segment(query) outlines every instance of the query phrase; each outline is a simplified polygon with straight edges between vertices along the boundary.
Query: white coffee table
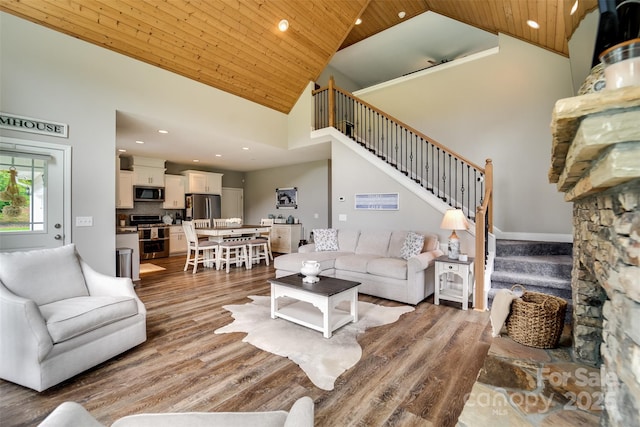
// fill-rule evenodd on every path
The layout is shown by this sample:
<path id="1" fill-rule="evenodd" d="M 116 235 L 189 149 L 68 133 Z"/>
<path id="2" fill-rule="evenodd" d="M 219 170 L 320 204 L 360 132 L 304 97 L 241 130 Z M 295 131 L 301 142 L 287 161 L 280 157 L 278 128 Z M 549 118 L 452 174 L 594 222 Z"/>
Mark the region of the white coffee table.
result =
<path id="1" fill-rule="evenodd" d="M 359 282 L 338 279 L 324 276 L 320 276 L 320 281 L 313 284 L 302 283 L 303 276 L 298 274 L 268 280 L 271 285 L 271 318 L 274 319 L 278 317 L 309 328 L 322 332 L 325 338 L 330 338 L 335 330 L 351 322 L 358 322 L 358 290 Z M 288 297 L 298 301 L 280 307 L 278 298 Z M 341 301 L 349 301 L 350 311 L 343 310 L 336 307 Z"/>

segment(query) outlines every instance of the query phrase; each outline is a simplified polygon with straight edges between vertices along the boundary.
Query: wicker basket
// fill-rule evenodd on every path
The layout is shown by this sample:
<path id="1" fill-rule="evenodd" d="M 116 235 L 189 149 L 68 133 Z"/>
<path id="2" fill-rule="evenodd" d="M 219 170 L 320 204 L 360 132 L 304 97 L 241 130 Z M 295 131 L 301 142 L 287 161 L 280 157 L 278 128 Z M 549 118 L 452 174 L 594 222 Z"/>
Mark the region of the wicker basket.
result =
<path id="1" fill-rule="evenodd" d="M 542 348 L 557 348 L 564 325 L 564 319 L 567 306 L 567 302 L 563 299 L 558 297 L 541 293 L 528 291 L 521 285 L 513 285 L 512 291 L 519 287 L 524 291 L 521 298 L 514 299 L 511 306 L 511 311 L 506 321 L 508 336 L 518 343 L 531 347 Z"/>

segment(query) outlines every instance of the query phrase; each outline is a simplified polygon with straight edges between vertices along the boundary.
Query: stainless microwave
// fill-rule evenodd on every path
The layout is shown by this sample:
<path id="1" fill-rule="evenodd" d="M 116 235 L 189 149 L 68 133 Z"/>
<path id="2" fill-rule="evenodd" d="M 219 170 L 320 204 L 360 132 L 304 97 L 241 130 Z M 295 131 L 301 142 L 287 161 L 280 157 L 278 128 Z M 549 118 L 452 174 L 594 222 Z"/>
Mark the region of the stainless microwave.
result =
<path id="1" fill-rule="evenodd" d="M 164 188 L 156 187 L 134 186 L 134 201 L 164 201 Z"/>

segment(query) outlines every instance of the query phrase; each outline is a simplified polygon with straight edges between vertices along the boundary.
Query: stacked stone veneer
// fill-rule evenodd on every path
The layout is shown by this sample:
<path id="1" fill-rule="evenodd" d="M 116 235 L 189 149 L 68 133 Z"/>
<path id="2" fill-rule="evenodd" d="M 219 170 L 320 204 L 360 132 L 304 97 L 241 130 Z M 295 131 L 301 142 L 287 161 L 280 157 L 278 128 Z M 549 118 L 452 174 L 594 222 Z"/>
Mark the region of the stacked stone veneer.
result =
<path id="1" fill-rule="evenodd" d="M 553 136 L 552 163 L 548 178 L 565 194 L 565 200 L 574 204 L 573 215 L 574 235 L 572 281 L 573 315 L 573 352 L 577 360 L 601 367 L 600 383 L 603 391 L 601 426 L 623 427 L 640 425 L 640 125 L 640 87 L 631 87 L 560 100 L 554 108 L 552 124 Z"/>
<path id="2" fill-rule="evenodd" d="M 574 202 L 574 260 L 572 280 L 574 311 L 574 328 L 573 332 L 575 356 L 584 361 L 596 365 L 603 361 L 601 381 L 603 388 L 605 412 L 602 425 L 629 426 L 640 422 L 640 179 L 632 182 Z"/>

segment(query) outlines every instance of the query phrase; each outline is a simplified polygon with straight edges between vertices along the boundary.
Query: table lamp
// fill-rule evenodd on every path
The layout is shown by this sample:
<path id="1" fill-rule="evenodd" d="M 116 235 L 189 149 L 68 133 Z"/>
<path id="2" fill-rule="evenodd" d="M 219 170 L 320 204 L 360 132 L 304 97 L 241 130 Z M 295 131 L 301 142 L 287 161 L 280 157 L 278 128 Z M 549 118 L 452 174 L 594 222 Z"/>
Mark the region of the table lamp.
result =
<path id="1" fill-rule="evenodd" d="M 460 242 L 458 237 L 456 234 L 456 230 L 466 230 L 469 224 L 462 210 L 458 209 L 450 209 L 445 213 L 440 227 L 443 229 L 452 230 L 452 234 L 449 236 L 448 249 L 448 257 L 451 259 L 458 259 L 460 252 Z"/>

